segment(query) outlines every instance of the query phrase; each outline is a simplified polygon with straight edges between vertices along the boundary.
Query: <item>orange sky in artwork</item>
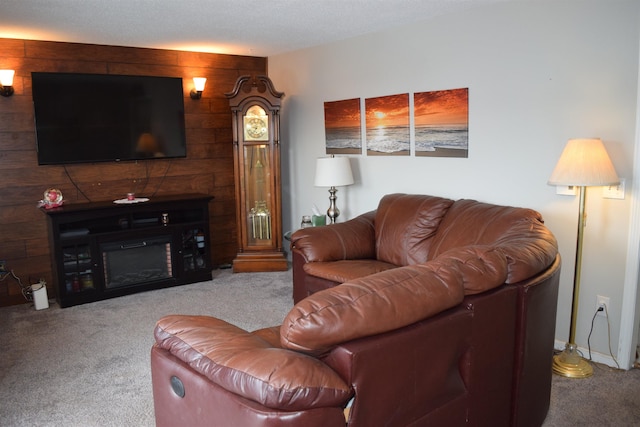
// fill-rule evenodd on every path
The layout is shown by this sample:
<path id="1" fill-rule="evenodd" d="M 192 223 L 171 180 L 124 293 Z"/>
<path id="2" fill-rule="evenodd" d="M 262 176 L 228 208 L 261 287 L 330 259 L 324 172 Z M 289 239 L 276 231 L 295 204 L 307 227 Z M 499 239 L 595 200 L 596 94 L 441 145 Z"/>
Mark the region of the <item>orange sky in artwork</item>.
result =
<path id="1" fill-rule="evenodd" d="M 382 126 L 409 126 L 409 101 L 408 94 L 395 95 L 373 98 L 368 98 L 365 100 L 366 122 L 367 128 Z"/>
<path id="2" fill-rule="evenodd" d="M 327 102 L 324 103 L 325 121 L 325 128 L 350 127 L 360 127 L 360 98 L 353 99 Z"/>
<path id="3" fill-rule="evenodd" d="M 415 93 L 414 96 L 414 109 L 415 125 L 452 124 L 468 124 L 468 88 L 460 89 Z"/>

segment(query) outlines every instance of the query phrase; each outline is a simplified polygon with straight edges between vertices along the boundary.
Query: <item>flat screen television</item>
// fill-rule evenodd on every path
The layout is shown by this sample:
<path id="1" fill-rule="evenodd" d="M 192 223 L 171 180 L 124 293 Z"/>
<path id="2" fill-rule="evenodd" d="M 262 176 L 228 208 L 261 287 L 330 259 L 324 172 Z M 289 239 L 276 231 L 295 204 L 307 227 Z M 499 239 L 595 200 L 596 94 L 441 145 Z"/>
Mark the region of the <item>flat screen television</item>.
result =
<path id="1" fill-rule="evenodd" d="M 173 158 L 186 157 L 186 145 L 184 115 L 184 100 L 181 78 L 169 77 L 32 72 L 32 86 L 35 120 L 38 164 L 44 165 L 136 160 L 155 158 Z"/>

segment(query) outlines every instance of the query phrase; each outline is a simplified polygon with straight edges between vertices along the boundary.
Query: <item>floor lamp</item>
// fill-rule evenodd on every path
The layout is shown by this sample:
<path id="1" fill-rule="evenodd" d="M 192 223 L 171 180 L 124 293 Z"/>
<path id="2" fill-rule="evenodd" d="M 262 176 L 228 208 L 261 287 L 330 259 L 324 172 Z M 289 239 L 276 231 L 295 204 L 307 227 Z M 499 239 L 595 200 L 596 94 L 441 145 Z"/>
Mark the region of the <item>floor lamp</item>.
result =
<path id="1" fill-rule="evenodd" d="M 330 198 L 330 206 L 326 214 L 330 219 L 332 225 L 339 215 L 340 211 L 336 206 L 336 198 L 337 186 L 346 186 L 354 183 L 349 157 L 336 157 L 332 155 L 331 157 L 321 158 L 317 158 L 316 167 L 315 180 L 314 185 L 317 187 L 329 187 Z"/>
<path id="2" fill-rule="evenodd" d="M 578 307 L 582 257 L 582 251 L 585 220 L 585 198 L 587 186 L 596 186 L 617 185 L 619 180 L 613 165 L 600 139 L 570 139 L 567 144 L 548 182 L 551 185 L 577 186 L 579 190 L 579 210 L 573 290 L 569 341 L 565 344 L 565 349 L 554 357 L 553 364 L 553 371 L 559 375 L 572 378 L 585 378 L 592 375 L 593 369 L 590 363 L 579 355 L 575 341 L 575 332 Z"/>

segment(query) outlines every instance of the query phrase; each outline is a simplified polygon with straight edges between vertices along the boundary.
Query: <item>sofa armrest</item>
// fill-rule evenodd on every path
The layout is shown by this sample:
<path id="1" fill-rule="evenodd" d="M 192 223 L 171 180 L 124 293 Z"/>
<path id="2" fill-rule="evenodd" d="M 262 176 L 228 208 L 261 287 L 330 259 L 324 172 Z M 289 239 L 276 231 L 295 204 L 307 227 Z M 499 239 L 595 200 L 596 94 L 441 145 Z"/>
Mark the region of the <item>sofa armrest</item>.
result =
<path id="1" fill-rule="evenodd" d="M 304 228 L 294 232 L 291 238 L 291 248 L 302 255 L 306 262 L 323 262 L 350 259 L 375 259 L 376 255 L 375 242 L 375 232 L 374 225 L 375 211 L 371 211 L 343 223 L 332 224 L 328 226 Z"/>
<path id="2" fill-rule="evenodd" d="M 430 318 L 390 332 L 343 343 L 332 350 L 322 360 L 351 384 L 355 393 L 347 425 L 373 426 L 383 425 L 404 426 L 430 425 L 435 426 L 467 426 L 468 391 L 466 386 L 470 346 L 467 338 L 472 328 L 473 312 L 460 305 Z"/>
<path id="3" fill-rule="evenodd" d="M 326 407 L 295 411 L 270 408 L 226 390 L 194 370 L 189 365 L 166 350 L 154 345 L 151 349 L 151 374 L 156 427 L 174 427 L 179 426 L 200 427 L 223 426 L 282 427 L 345 427 L 345 419 L 343 407 Z"/>
<path id="4" fill-rule="evenodd" d="M 330 368 L 317 359 L 307 355 L 273 346 L 266 340 L 219 319 L 205 316 L 171 315 L 158 320 L 154 333 L 157 347 L 168 351 L 174 356 L 186 363 L 194 370 L 226 390 L 270 408 L 288 410 L 299 410 L 317 407 L 339 407 L 344 405 L 352 394 L 350 387 Z"/>

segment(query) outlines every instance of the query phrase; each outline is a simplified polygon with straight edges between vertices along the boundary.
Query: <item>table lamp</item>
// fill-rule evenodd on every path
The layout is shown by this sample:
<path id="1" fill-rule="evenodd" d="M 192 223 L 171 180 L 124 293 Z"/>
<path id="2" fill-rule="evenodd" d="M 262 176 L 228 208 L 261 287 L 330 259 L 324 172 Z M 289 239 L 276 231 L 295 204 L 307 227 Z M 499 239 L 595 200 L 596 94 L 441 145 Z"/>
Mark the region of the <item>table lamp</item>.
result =
<path id="1" fill-rule="evenodd" d="M 335 222 L 340 212 L 336 205 L 336 187 L 350 185 L 354 183 L 349 157 L 336 157 L 332 155 L 331 157 L 321 158 L 317 158 L 316 167 L 315 180 L 314 185 L 317 187 L 329 187 L 330 199 L 330 206 L 326 213 L 329 218 L 332 224 Z"/>

